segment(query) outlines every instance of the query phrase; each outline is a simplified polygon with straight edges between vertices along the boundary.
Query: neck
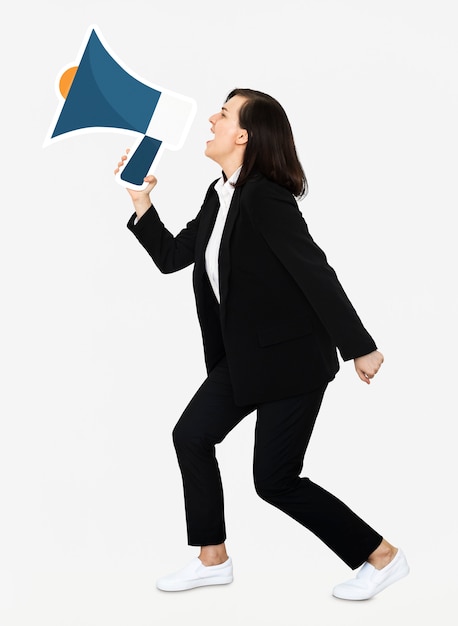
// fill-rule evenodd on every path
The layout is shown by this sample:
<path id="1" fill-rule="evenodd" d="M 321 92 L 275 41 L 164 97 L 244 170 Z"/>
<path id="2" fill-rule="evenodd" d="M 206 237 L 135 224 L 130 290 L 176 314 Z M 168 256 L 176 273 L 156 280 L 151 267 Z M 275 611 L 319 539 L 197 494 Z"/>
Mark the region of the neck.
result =
<path id="1" fill-rule="evenodd" d="M 228 164 L 222 165 L 222 170 L 224 175 L 226 179 L 229 179 L 242 165 L 242 163 L 237 163 L 239 164 Z"/>

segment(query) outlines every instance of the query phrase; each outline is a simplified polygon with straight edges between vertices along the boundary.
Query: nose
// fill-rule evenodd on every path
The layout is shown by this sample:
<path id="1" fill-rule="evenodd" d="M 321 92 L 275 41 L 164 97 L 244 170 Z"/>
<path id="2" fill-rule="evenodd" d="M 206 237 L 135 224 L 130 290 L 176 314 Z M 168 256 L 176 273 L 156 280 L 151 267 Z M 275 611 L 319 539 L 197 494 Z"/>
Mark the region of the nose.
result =
<path id="1" fill-rule="evenodd" d="M 216 121 L 218 116 L 218 113 L 214 113 L 216 114 L 212 114 L 209 118 L 209 122 L 212 124 L 215 124 Z"/>

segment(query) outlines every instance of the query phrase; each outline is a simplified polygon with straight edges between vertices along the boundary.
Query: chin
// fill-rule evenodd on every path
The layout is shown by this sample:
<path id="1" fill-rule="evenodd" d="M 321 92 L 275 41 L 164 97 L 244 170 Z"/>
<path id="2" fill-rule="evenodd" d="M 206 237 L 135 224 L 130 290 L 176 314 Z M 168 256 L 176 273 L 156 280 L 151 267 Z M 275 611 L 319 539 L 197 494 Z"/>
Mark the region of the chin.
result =
<path id="1" fill-rule="evenodd" d="M 215 161 L 215 157 L 211 154 L 211 150 L 207 149 L 209 148 L 207 147 L 204 152 L 205 156 Z"/>

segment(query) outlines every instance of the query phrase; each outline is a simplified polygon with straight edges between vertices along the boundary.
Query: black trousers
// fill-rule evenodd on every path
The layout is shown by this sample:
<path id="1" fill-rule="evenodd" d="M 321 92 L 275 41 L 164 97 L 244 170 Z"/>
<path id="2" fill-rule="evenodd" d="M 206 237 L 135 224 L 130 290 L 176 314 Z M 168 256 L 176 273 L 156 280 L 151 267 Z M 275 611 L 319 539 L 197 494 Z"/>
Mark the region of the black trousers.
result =
<path id="1" fill-rule="evenodd" d="M 193 546 L 216 545 L 224 542 L 226 538 L 222 484 L 214 447 L 246 416 L 256 410 L 257 414 L 253 470 L 255 487 L 259 496 L 293 518 L 316 535 L 348 565 L 353 569 L 360 566 L 382 541 L 382 537 L 337 498 L 307 478 L 300 477 L 305 453 L 323 397 L 326 386 L 299 396 L 249 407 L 235 406 L 227 363 L 224 358 L 211 372 L 190 402 L 174 429 L 173 438 L 183 481 L 188 539 L 188 543 Z"/>

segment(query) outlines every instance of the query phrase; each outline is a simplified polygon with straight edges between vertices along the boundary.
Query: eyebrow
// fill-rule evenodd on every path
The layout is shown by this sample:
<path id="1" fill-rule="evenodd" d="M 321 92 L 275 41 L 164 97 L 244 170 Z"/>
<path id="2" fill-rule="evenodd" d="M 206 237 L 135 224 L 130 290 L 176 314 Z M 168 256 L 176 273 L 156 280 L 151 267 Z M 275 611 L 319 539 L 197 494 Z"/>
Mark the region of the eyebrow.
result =
<path id="1" fill-rule="evenodd" d="M 221 110 L 227 111 L 228 113 L 228 109 L 227 108 L 223 106 L 222 108 L 221 106 Z"/>

